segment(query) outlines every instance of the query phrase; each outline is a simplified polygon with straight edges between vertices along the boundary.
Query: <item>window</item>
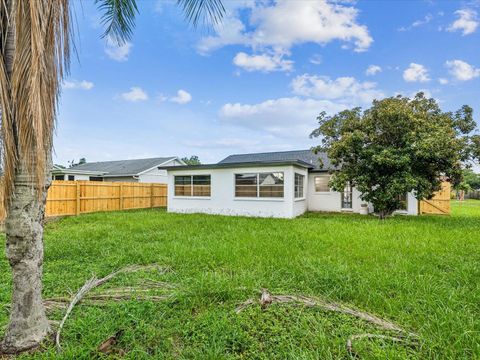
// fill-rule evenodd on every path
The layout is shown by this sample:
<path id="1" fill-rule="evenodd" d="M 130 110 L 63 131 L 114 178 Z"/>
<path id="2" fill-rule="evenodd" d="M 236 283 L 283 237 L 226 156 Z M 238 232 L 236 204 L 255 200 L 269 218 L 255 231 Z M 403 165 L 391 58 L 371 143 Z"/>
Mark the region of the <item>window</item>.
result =
<path id="1" fill-rule="evenodd" d="M 211 175 L 187 175 L 185 176 L 175 176 L 174 178 L 175 196 L 186 196 L 203 197 L 207 197 L 211 195 Z"/>
<path id="2" fill-rule="evenodd" d="M 70 181 L 74 181 L 75 179 L 74 175 L 68 175 L 68 180 Z"/>
<path id="3" fill-rule="evenodd" d="M 193 196 L 210 196 L 211 194 L 211 180 L 210 175 L 196 175 L 198 176 L 193 176 Z"/>
<path id="4" fill-rule="evenodd" d="M 99 182 L 103 181 L 103 178 L 101 177 L 90 176 L 89 179 L 91 181 L 101 181 Z"/>
<path id="5" fill-rule="evenodd" d="M 297 198 L 303 198 L 304 196 L 304 182 L 305 176 L 297 173 L 295 173 L 294 192 L 294 197 Z"/>
<path id="6" fill-rule="evenodd" d="M 255 173 L 235 174 L 235 197 L 251 197 L 274 198 L 282 198 L 284 195 L 284 176 L 283 172 L 275 172 L 271 173 Z"/>
<path id="7" fill-rule="evenodd" d="M 330 179 L 330 175 L 323 175 L 319 176 L 315 176 L 314 181 L 315 188 L 315 192 L 329 192 L 330 190 L 329 183 Z"/>
<path id="8" fill-rule="evenodd" d="M 348 182 L 345 187 L 341 197 L 341 208 L 344 209 L 352 209 L 352 204 L 353 206 L 352 199 L 353 201 L 352 191 L 352 187 L 350 183 L 351 182 Z"/>
<path id="9" fill-rule="evenodd" d="M 53 180 L 64 180 L 64 175 L 54 175 Z"/>

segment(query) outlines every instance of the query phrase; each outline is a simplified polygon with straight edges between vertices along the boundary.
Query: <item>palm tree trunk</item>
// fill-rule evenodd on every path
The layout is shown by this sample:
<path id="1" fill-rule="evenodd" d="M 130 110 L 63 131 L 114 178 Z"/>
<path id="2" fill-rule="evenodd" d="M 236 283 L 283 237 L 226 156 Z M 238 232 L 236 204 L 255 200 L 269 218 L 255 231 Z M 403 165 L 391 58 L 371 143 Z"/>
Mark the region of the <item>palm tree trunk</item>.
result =
<path id="1" fill-rule="evenodd" d="M 49 325 L 42 299 L 43 232 L 43 224 L 47 187 L 43 189 L 41 198 L 36 193 L 34 176 L 28 171 L 26 163 L 20 154 L 14 178 L 14 190 L 7 209 L 7 216 L 5 221 L 6 239 L 6 254 L 12 270 L 13 279 L 12 284 L 13 288 L 9 323 L 3 340 L 0 346 L 0 353 L 16 353 L 33 348 L 39 345 L 49 332 Z M 9 27 L 5 52 L 5 64 L 8 78 L 11 79 L 15 46 L 15 26 L 12 21 Z M 7 1 L 7 6 L 11 8 L 13 0 Z M 14 138 L 18 146 L 18 137 Z"/>
<path id="2" fill-rule="evenodd" d="M 33 348 L 39 345 L 49 332 L 49 325 L 42 299 L 43 235 L 43 224 L 46 196 L 45 190 L 40 200 L 34 190 L 34 179 L 26 170 L 25 165 L 20 165 L 15 175 L 15 190 L 9 207 L 5 224 L 7 241 L 6 248 L 7 257 L 12 269 L 13 283 L 12 304 L 10 314 L 10 321 L 3 342 L 3 351 L 13 353 Z"/>

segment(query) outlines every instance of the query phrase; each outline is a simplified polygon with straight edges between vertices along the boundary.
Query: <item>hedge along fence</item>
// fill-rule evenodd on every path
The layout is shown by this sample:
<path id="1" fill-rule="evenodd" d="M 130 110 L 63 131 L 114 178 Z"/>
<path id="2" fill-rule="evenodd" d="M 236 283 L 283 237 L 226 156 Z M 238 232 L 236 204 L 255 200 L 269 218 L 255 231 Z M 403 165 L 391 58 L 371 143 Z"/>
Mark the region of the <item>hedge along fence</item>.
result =
<path id="1" fill-rule="evenodd" d="M 53 180 L 48 192 L 46 207 L 46 217 L 58 216 L 75 215 L 86 213 L 104 211 L 115 211 L 133 209 L 167 207 L 167 184 L 149 183 L 111 182 L 89 181 L 69 181 Z M 5 210 L 2 205 L 0 208 L 0 220 L 3 220 L 5 216 Z"/>

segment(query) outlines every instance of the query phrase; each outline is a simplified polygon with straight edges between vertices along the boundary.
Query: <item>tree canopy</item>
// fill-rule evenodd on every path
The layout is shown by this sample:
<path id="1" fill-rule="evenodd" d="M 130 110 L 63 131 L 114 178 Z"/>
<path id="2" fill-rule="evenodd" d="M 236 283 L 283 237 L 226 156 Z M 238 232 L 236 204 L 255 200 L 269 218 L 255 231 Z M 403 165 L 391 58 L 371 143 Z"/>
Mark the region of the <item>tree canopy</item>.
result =
<path id="1" fill-rule="evenodd" d="M 442 179 L 447 179 L 455 185 L 462 181 L 462 162 L 470 161 L 479 155 L 480 136 L 475 134 L 476 124 L 473 118 L 473 110 L 465 104 L 457 112 L 445 112 L 441 110 L 436 100 L 427 98 L 420 92 L 412 99 L 401 96 L 392 97 L 374 101 L 370 109 L 353 108 L 328 117 L 324 111 L 318 117 L 319 127 L 312 132 L 311 137 L 321 137 L 321 143 L 314 151 L 326 151 L 335 169 L 330 184 L 335 191 L 342 191 L 348 183 L 360 190 L 362 200 L 373 204 L 375 211 L 382 219 L 401 207 L 401 198 L 408 192 L 414 193 L 417 199 L 431 198 L 434 192 L 440 189 Z"/>
<path id="2" fill-rule="evenodd" d="M 200 165 L 201 163 L 198 156 L 197 155 L 193 155 L 189 157 L 182 157 L 184 158 L 180 159 L 188 165 Z"/>

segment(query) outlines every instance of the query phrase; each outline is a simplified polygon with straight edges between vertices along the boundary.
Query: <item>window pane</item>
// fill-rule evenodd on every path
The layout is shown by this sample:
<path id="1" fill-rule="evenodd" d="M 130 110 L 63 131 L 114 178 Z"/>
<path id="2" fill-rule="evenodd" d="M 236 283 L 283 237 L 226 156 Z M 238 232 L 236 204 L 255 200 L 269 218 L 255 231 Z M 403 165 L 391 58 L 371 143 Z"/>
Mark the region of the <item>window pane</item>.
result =
<path id="1" fill-rule="evenodd" d="M 251 174 L 235 174 L 235 197 L 257 197 L 257 174 L 249 173 Z"/>
<path id="2" fill-rule="evenodd" d="M 256 185 L 257 183 L 257 174 L 252 173 L 250 174 L 237 174 L 235 175 L 235 179 L 236 185 Z"/>
<path id="3" fill-rule="evenodd" d="M 284 197 L 284 174 L 280 172 L 276 173 L 259 173 L 259 197 Z"/>
<path id="4" fill-rule="evenodd" d="M 210 185 L 211 178 L 210 175 L 195 175 L 197 176 L 193 176 L 193 184 L 196 185 Z"/>
<path id="5" fill-rule="evenodd" d="M 315 187 L 315 191 L 318 192 L 329 192 L 330 190 L 329 186 L 328 184 L 330 180 L 330 176 L 328 175 L 323 175 L 321 176 L 316 176 L 314 179 Z"/>
<path id="6" fill-rule="evenodd" d="M 193 176 L 193 196 L 210 196 L 211 192 L 211 176 L 209 175 L 196 175 L 198 176 Z"/>
<path id="7" fill-rule="evenodd" d="M 294 184 L 295 190 L 295 195 L 294 193 L 295 198 L 300 198 L 304 197 L 304 180 L 305 176 L 300 174 L 295 173 L 295 186 Z"/>
<path id="8" fill-rule="evenodd" d="M 174 177 L 175 189 L 175 196 L 192 196 L 192 188 L 191 184 L 192 178 L 191 176 L 176 176 Z"/>
<path id="9" fill-rule="evenodd" d="M 191 176 L 175 176 L 175 185 L 190 185 L 191 183 Z"/>

